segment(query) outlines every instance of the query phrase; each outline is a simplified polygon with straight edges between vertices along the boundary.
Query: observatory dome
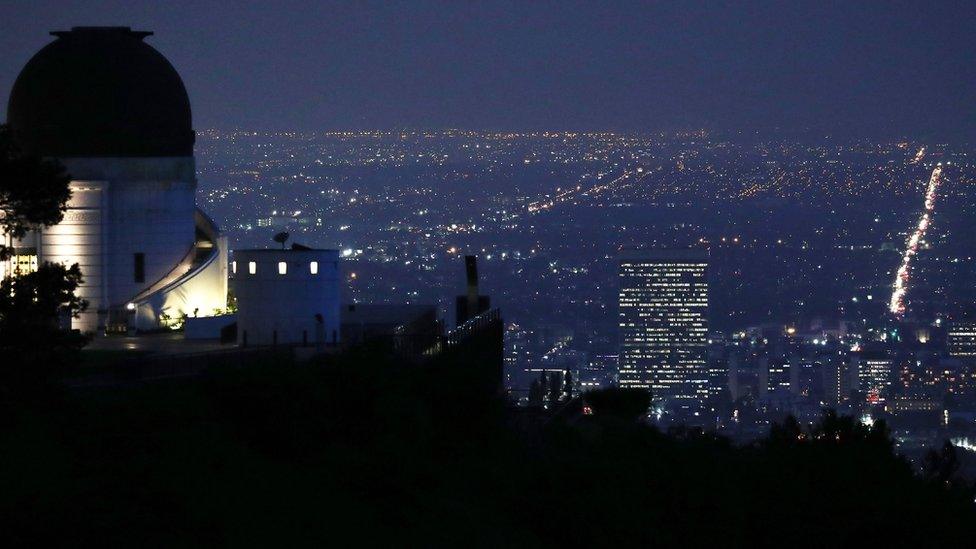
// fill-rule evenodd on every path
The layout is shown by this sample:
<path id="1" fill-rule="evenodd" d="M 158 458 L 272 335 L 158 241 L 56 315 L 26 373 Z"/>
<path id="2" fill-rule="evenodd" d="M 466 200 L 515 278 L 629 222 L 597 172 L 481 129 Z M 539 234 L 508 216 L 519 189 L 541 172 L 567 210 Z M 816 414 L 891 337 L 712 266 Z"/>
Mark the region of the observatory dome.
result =
<path id="1" fill-rule="evenodd" d="M 171 157 L 192 155 L 195 135 L 192 129 L 189 99 L 181 78 L 166 58 L 143 40 L 150 32 L 134 31 L 127 27 L 75 27 L 68 31 L 52 32 L 57 38 L 39 51 L 26 65 L 15 81 L 8 104 L 8 121 L 15 139 L 23 150 L 43 156 L 64 157 Z"/>

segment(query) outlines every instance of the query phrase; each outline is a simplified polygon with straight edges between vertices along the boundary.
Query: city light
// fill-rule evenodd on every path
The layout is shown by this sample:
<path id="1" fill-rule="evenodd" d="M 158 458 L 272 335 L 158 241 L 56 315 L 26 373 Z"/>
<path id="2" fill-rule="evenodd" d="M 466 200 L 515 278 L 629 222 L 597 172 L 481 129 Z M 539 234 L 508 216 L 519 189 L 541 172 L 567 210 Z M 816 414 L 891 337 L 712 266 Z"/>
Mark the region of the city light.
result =
<path id="1" fill-rule="evenodd" d="M 924 205 L 924 211 L 915 229 L 908 238 L 901 263 L 896 273 L 891 297 L 888 308 L 890 313 L 900 316 L 904 314 L 906 309 L 905 300 L 910 279 L 910 270 L 912 261 L 917 253 L 919 245 L 925 235 L 930 223 L 931 216 L 934 212 L 936 195 L 941 179 L 942 166 L 940 162 L 933 170 L 926 189 Z"/>

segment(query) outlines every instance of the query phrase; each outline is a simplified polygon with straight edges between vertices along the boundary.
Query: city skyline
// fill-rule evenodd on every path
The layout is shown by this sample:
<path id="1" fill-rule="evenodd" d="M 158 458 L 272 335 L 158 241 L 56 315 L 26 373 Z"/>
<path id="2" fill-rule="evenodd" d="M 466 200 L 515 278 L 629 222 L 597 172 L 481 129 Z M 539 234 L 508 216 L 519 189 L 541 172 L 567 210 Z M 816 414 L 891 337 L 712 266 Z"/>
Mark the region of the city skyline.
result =
<path id="1" fill-rule="evenodd" d="M 0 36 L 0 93 L 16 71 L 0 130 L 0 357 L 0 525 L 13 546 L 108 543 L 112 545 L 302 546 L 345 541 L 414 546 L 742 546 L 800 544 L 965 546 L 976 511 L 976 147 L 971 140 L 971 64 L 965 13 L 957 6 L 670 3 L 412 3 L 242 4 L 57 3 L 11 8 L 13 31 Z"/>

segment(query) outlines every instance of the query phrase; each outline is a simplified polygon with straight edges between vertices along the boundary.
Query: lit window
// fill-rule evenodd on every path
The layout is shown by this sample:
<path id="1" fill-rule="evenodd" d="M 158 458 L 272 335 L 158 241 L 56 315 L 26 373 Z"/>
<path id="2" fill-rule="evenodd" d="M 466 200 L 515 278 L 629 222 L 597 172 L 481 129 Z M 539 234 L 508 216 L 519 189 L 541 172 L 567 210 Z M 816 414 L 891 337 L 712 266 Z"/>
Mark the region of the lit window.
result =
<path id="1" fill-rule="evenodd" d="M 256 262 L 252 261 L 248 263 L 248 266 L 249 274 L 253 275 L 256 274 Z"/>
<path id="2" fill-rule="evenodd" d="M 236 275 L 237 269 L 236 261 L 232 261 L 232 265 L 231 263 L 232 269 L 232 273 Z"/>
<path id="3" fill-rule="evenodd" d="M 278 263 L 278 271 L 279 275 L 285 275 L 287 272 L 287 263 L 283 261 L 282 261 Z"/>
<path id="4" fill-rule="evenodd" d="M 310 273 L 314 275 L 318 273 L 318 262 L 316 261 L 312 261 L 309 266 L 310 268 Z"/>

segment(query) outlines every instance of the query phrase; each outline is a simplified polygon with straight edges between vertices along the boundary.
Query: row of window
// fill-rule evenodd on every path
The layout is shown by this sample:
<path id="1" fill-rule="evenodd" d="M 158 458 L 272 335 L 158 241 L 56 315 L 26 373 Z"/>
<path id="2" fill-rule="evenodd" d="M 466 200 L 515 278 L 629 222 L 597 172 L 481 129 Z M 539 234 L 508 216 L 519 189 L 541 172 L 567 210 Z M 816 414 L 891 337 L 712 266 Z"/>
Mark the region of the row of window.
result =
<path id="1" fill-rule="evenodd" d="M 137 252 L 134 256 L 134 282 L 141 283 L 145 282 L 145 254 Z M 316 260 L 309 262 L 309 270 L 310 274 L 315 275 L 319 273 L 319 264 Z M 283 260 L 278 263 L 278 274 L 283 275 L 287 274 L 288 264 Z M 257 268 L 256 262 L 250 261 L 248 264 L 248 272 L 252 275 L 256 274 Z M 232 261 L 232 273 L 237 274 L 237 261 Z"/>
<path id="2" fill-rule="evenodd" d="M 288 263 L 284 261 L 281 261 L 277 263 L 278 275 L 285 275 L 288 271 Z M 316 275 L 319 271 L 319 264 L 316 260 L 309 262 L 309 274 Z M 251 260 L 248 264 L 248 273 L 253 276 L 257 271 L 257 263 Z M 235 275 L 237 272 L 237 261 L 232 261 L 232 271 Z"/>

